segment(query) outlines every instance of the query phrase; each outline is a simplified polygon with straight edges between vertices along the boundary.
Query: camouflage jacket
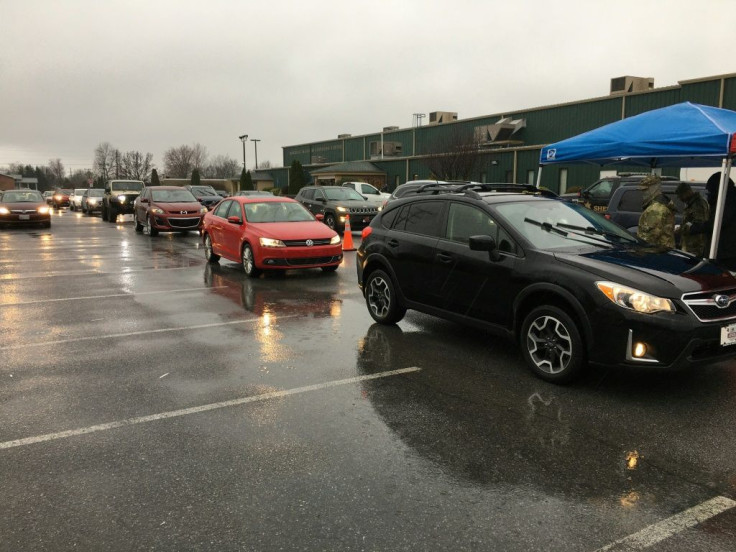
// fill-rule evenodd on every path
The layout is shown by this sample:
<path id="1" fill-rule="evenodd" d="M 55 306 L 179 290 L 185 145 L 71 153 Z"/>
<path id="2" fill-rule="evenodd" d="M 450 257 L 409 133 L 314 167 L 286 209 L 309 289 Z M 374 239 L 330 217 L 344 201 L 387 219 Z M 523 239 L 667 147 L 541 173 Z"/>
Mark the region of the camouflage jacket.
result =
<path id="1" fill-rule="evenodd" d="M 682 230 L 681 245 L 682 250 L 701 257 L 705 255 L 705 248 L 708 241 L 706 234 L 702 233 L 690 233 L 690 225 L 687 223 L 707 223 L 710 216 L 710 208 L 707 202 L 701 195 L 696 193 L 688 202 L 683 212 L 683 216 L 681 226 Z"/>
<path id="2" fill-rule="evenodd" d="M 650 203 L 642 213 L 639 220 L 637 236 L 643 240 L 651 244 L 669 248 L 675 248 L 674 227 L 675 218 L 674 211 L 674 204 L 665 198 L 660 196 Z"/>

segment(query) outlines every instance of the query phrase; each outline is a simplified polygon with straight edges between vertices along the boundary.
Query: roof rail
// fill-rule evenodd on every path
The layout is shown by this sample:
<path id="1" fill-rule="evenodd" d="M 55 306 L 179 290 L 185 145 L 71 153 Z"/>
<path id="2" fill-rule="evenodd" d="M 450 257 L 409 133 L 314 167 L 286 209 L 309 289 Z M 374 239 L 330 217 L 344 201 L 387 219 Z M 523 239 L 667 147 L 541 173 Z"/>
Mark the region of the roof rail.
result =
<path id="1" fill-rule="evenodd" d="M 416 193 L 431 192 L 435 194 L 442 192 L 456 191 L 458 185 L 439 183 L 431 183 L 422 185 L 415 190 L 411 190 L 406 193 Z"/>
<path id="2" fill-rule="evenodd" d="M 502 183 L 473 183 L 460 186 L 453 190 L 455 193 L 471 191 L 475 192 L 482 191 L 516 193 L 522 193 L 540 195 L 546 197 L 559 197 L 555 192 L 542 188 L 538 188 L 532 185 L 526 184 Z"/>

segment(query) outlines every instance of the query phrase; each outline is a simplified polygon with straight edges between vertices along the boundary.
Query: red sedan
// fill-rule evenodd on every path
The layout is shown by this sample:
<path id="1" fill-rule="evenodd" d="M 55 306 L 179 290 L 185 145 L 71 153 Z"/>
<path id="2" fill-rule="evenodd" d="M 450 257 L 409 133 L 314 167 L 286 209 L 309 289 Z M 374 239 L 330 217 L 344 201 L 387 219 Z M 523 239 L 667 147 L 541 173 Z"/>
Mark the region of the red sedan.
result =
<path id="1" fill-rule="evenodd" d="M 221 201 L 214 210 L 204 216 L 203 240 L 206 258 L 209 263 L 217 263 L 221 257 L 241 263 L 247 276 L 256 277 L 264 270 L 279 270 L 299 268 L 321 268 L 325 271 L 335 271 L 342 260 L 342 249 L 339 235 L 317 219 L 297 201 L 285 197 L 237 196 Z"/>

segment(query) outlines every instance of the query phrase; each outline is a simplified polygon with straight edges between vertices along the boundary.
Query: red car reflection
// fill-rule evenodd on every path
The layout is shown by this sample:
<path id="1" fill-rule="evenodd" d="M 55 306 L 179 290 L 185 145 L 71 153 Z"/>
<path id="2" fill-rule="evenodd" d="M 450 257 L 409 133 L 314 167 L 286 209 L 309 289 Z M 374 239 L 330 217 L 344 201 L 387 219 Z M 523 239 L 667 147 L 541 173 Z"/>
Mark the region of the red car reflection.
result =
<path id="1" fill-rule="evenodd" d="M 216 263 L 222 257 L 242 264 L 246 275 L 257 278 L 263 270 L 279 270 L 301 268 L 321 268 L 325 271 L 335 271 L 342 260 L 341 241 L 337 233 L 319 221 L 297 201 L 285 197 L 239 196 L 222 200 L 213 211 L 207 213 L 204 218 L 203 240 L 207 262 Z"/>

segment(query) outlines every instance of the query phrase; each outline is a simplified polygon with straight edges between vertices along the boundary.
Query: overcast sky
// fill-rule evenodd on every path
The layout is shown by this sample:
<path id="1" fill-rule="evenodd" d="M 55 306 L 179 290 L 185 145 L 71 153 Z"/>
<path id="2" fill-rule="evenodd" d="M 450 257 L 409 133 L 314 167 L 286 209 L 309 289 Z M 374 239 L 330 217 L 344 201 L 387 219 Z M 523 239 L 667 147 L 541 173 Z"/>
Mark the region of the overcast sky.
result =
<path id="1" fill-rule="evenodd" d="M 123 151 L 152 152 L 156 166 L 163 168 L 163 151 L 176 145 L 201 143 L 211 155 L 228 155 L 242 162 L 241 133 L 258 139 L 258 160 L 282 166 L 282 146 L 335 138 L 340 133 L 367 134 L 391 125 L 411 127 L 414 113 L 457 111 L 460 119 L 607 95 L 612 77 L 631 75 L 655 78 L 655 87 L 674 85 L 677 81 L 736 72 L 733 49 L 736 32 L 733 0 L 620 0 L 612 1 L 462 0 L 444 1 L 422 0 L 189 0 L 0 0 L 0 167 L 16 162 L 44 165 L 57 156 L 70 169 L 91 168 L 94 148 L 104 140 Z M 247 142 L 247 164 L 252 169 L 255 159 L 253 142 Z"/>

